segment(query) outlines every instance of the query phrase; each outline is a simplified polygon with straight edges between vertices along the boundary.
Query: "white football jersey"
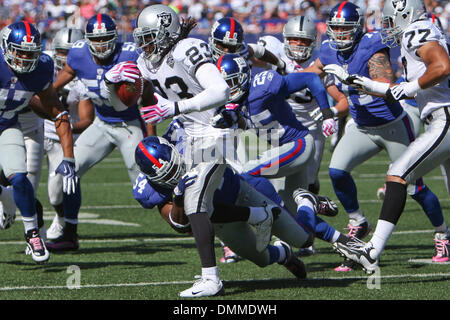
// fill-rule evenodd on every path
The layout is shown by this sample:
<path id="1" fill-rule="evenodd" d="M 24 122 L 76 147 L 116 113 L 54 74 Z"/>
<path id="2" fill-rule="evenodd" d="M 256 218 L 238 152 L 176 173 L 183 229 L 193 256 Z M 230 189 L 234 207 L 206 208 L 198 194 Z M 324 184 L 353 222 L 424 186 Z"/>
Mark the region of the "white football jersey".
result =
<path id="1" fill-rule="evenodd" d="M 144 59 L 142 53 L 137 62 L 142 75 L 146 80 L 151 81 L 156 91 L 165 98 L 171 101 L 178 101 L 191 98 L 204 90 L 197 80 L 195 75 L 199 66 L 205 63 L 213 63 L 211 54 L 208 45 L 203 40 L 192 38 L 187 38 L 178 42 L 165 56 L 159 64 L 153 64 Z M 177 115 L 176 119 L 182 123 L 187 135 L 195 137 L 216 136 L 223 134 L 222 130 L 215 128 L 210 125 L 210 119 L 215 115 L 215 108 L 203 111 Z"/>
<path id="2" fill-rule="evenodd" d="M 318 107 L 318 104 L 312 95 L 309 89 L 304 89 L 291 95 L 287 101 L 289 102 L 298 120 L 306 127 L 310 127 L 315 125 L 315 120 L 311 117 L 310 112 Z M 272 36 L 264 36 L 258 39 L 258 44 L 262 45 L 271 52 L 286 63 L 286 72 L 289 73 L 299 72 L 308 66 L 314 63 L 314 61 L 310 62 L 306 61 L 300 65 L 294 60 L 287 57 L 284 50 L 284 44 L 276 38 Z M 334 77 L 328 73 L 322 80 L 325 88 L 334 84 Z M 277 66 L 272 66 L 273 71 L 277 69 Z"/>
<path id="3" fill-rule="evenodd" d="M 78 105 L 81 100 L 88 100 L 88 91 L 86 86 L 77 78 L 67 84 L 63 89 L 63 94 L 67 94 L 66 101 L 71 123 L 75 123 L 79 121 Z M 54 140 L 59 141 L 59 138 L 56 132 L 55 124 L 53 121 L 45 119 L 44 124 L 44 134 L 45 138 Z M 73 134 L 74 142 L 78 138 L 79 134 Z"/>
<path id="4" fill-rule="evenodd" d="M 445 36 L 430 20 L 421 20 L 410 24 L 403 32 L 401 43 L 401 53 L 404 70 L 405 79 L 410 82 L 415 80 L 422 76 L 426 70 L 426 65 L 420 57 L 416 53 L 421 46 L 428 42 L 435 41 L 442 45 L 448 54 L 448 49 Z M 427 89 L 422 89 L 417 93 L 416 97 L 422 120 L 426 118 L 433 111 L 441 107 L 450 105 L 450 77 L 448 77 L 436 85 Z"/>

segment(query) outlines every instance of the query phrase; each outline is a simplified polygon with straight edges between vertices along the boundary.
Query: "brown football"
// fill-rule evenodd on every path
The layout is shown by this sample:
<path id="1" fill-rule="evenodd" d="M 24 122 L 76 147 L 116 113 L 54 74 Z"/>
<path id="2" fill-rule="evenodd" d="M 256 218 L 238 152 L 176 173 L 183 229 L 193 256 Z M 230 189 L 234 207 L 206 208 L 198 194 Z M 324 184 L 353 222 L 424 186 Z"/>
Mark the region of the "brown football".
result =
<path id="1" fill-rule="evenodd" d="M 136 104 L 142 94 L 143 90 L 143 79 L 141 75 L 134 83 L 123 81 L 116 84 L 116 91 L 119 98 L 126 106 L 130 107 Z"/>

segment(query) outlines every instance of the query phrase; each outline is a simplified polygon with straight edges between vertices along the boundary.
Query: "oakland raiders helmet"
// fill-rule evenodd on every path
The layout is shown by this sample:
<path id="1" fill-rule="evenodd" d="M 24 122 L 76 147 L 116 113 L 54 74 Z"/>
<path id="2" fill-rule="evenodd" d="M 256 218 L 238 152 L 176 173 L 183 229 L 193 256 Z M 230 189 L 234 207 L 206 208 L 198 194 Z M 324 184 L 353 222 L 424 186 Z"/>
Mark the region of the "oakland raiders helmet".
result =
<path id="1" fill-rule="evenodd" d="M 55 65 L 58 70 L 61 70 L 64 66 L 66 62 L 68 52 L 72 46 L 75 42 L 84 38 L 82 31 L 78 29 L 72 28 L 63 28 L 56 33 L 53 39 L 52 44 L 53 58 Z"/>
<path id="2" fill-rule="evenodd" d="M 144 173 L 151 182 L 164 187 L 173 188 L 177 185 L 179 180 L 184 173 L 184 168 L 180 154 L 169 141 L 162 137 L 156 136 L 148 136 L 139 143 L 135 150 L 135 161 L 142 173 Z"/>
<path id="3" fill-rule="evenodd" d="M 180 20 L 173 9 L 165 5 L 156 4 L 147 7 L 141 11 L 137 18 L 136 27 L 133 32 L 133 37 L 137 47 L 138 51 L 144 53 L 144 57 L 153 63 L 159 62 L 165 52 L 171 48 L 180 34 L 181 30 Z"/>
<path id="4" fill-rule="evenodd" d="M 297 60 L 306 60 L 310 58 L 314 50 L 316 44 L 317 36 L 317 30 L 316 26 L 314 22 L 310 17 L 306 16 L 297 16 L 288 20 L 286 24 L 283 29 L 284 45 L 284 49 L 286 54 L 290 59 Z M 298 38 L 311 40 L 310 46 L 293 45 L 289 44 L 289 40 L 290 38 L 300 39 Z"/>
<path id="5" fill-rule="evenodd" d="M 421 0 L 386 0 L 384 6 L 382 13 L 382 22 L 383 26 L 381 32 L 382 41 L 389 47 L 394 47 L 400 44 L 401 38 L 402 35 L 407 26 L 415 21 L 423 19 L 427 19 L 427 13 L 424 4 Z"/>
<path id="6" fill-rule="evenodd" d="M 1 30 L 1 46 L 5 61 L 12 70 L 18 73 L 31 73 L 36 67 L 40 57 L 42 48 L 41 41 L 41 37 L 39 32 L 34 25 L 26 21 L 12 23 Z"/>

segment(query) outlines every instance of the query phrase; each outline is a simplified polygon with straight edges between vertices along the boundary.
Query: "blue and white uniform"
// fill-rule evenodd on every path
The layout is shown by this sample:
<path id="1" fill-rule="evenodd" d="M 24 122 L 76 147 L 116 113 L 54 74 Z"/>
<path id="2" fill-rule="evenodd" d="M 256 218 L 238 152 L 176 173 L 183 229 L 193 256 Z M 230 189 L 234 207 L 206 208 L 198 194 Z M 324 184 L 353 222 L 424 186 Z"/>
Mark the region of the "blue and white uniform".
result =
<path id="1" fill-rule="evenodd" d="M 255 75 L 252 81 L 248 98 L 243 105 L 243 109 L 248 115 L 250 128 L 256 129 L 256 133 L 259 139 L 265 141 L 270 144 L 271 148 L 264 152 L 259 152 L 257 159 L 246 161 L 244 167 L 244 172 L 257 176 L 264 176 L 272 181 L 278 192 L 282 197 L 289 211 L 296 212 L 296 205 L 292 198 L 292 191 L 299 187 L 307 188 L 307 169 L 314 153 L 314 141 L 307 128 L 298 121 L 291 107 L 285 98 L 295 92 L 308 86 L 320 100 L 322 109 L 329 106 L 326 97 L 326 92 L 318 76 L 306 73 L 300 74 L 291 74 L 284 77 L 272 70 L 268 70 Z M 274 179 L 285 177 L 278 182 Z"/>
<path id="2" fill-rule="evenodd" d="M 121 110 L 111 104 L 103 79 L 106 72 L 118 63 L 125 61 L 137 62 L 138 56 L 135 50 L 135 43 L 122 43 L 118 42 L 112 55 L 109 59 L 107 65 L 100 65 L 96 63 L 85 40 L 75 42 L 69 52 L 66 63 L 74 70 L 77 77 L 87 88 L 87 96 L 94 104 L 96 117 L 93 124 L 86 129 L 77 139 L 74 150 L 77 167 L 77 173 L 80 177 L 88 170 L 103 159 L 117 147 L 120 151 L 124 160 L 131 181 L 133 182 L 139 173 L 133 157 L 135 148 L 144 137 L 146 131 L 140 116 L 139 110 L 137 105 Z"/>
<path id="3" fill-rule="evenodd" d="M 401 156 L 408 146 L 415 138 L 414 130 L 410 118 L 399 103 L 389 104 L 382 98 L 372 96 L 361 92 L 340 82 L 336 78 L 336 84 L 340 90 L 346 94 L 349 104 L 349 108 L 352 119 L 347 123 L 344 136 L 340 140 L 333 153 L 329 168 L 329 172 L 335 192 L 348 214 L 359 211 L 356 186 L 350 173 L 355 167 L 369 159 L 384 149 L 388 154 L 389 158 L 394 161 Z M 364 34 L 358 43 L 357 42 L 349 53 L 344 54 L 329 47 L 328 40 L 323 41 L 320 49 L 319 58 L 323 65 L 334 64 L 340 65 L 350 74 L 357 74 L 370 78 L 368 64 L 369 59 L 376 53 L 387 48 L 382 42 L 379 31 Z M 419 193 L 430 191 L 423 183 L 422 178 L 408 186 L 408 193 L 414 197 Z"/>
<path id="4" fill-rule="evenodd" d="M 11 70 L 6 62 L 2 52 L 0 52 L 0 160 L 0 170 L 2 170 L 6 177 L 12 176 L 9 180 L 13 187 L 15 201 L 24 220 L 27 219 L 33 219 L 36 215 L 34 190 L 32 185 L 27 177 L 26 154 L 23 131 L 18 121 L 18 116 L 21 110 L 27 107 L 32 97 L 37 94 L 46 89 L 51 85 L 53 78 L 53 69 L 54 65 L 51 57 L 45 54 L 41 54 L 35 69 L 28 73 L 16 73 Z"/>
<path id="5" fill-rule="evenodd" d="M 251 207 L 262 206 L 266 203 L 281 206 L 282 201 L 269 181 L 262 177 L 255 177 L 248 175 L 236 175 L 231 169 L 227 168 L 218 189 L 214 192 L 213 201 L 214 204 L 224 204 Z M 256 245 L 254 232 L 251 226 L 246 222 L 235 222 L 231 223 L 214 223 L 215 234 L 238 255 L 249 260 L 262 267 L 274 262 L 271 256 L 271 246 L 267 249 L 260 253 L 256 251 Z M 150 183 L 144 174 L 140 174 L 137 179 L 133 187 L 133 196 L 144 208 L 149 209 L 159 207 L 172 200 L 172 190 Z M 282 212 L 278 217 L 273 224 L 272 230 L 273 234 L 295 247 L 302 247 L 309 238 L 309 233 L 304 230 L 284 208 Z"/>

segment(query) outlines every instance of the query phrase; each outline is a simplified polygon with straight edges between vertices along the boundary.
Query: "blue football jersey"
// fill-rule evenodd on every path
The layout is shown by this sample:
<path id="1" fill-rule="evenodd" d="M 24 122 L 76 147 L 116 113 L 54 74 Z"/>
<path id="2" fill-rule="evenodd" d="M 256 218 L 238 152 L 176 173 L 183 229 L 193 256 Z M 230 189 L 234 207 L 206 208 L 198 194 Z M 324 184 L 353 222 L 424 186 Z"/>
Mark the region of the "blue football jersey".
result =
<path id="1" fill-rule="evenodd" d="M 77 77 L 85 84 L 88 89 L 88 95 L 94 104 L 96 115 L 103 121 L 112 123 L 116 122 L 129 121 L 139 119 L 140 115 L 137 104 L 134 106 L 122 111 L 116 111 L 107 98 L 106 89 L 100 85 L 104 77 L 105 73 L 118 63 L 125 61 L 132 61 L 136 63 L 138 58 L 135 48 L 135 44 L 128 42 L 122 43 L 118 42 L 112 58 L 110 64 L 106 65 L 98 65 L 94 60 L 89 50 L 89 48 L 85 40 L 78 40 L 72 47 L 69 52 L 67 59 L 67 63 L 75 72 Z"/>
<path id="2" fill-rule="evenodd" d="M 283 76 L 272 70 L 268 70 L 255 75 L 252 81 L 248 98 L 244 105 L 247 115 L 250 120 L 250 126 L 259 130 L 263 129 L 268 130 L 268 139 L 278 137 L 280 145 L 292 141 L 297 140 L 307 135 L 309 131 L 297 119 L 290 105 L 286 100 L 288 94 L 286 83 Z"/>
<path id="3" fill-rule="evenodd" d="M 13 126 L 17 123 L 19 111 L 28 106 L 29 102 L 33 96 L 47 88 L 51 84 L 53 79 L 54 65 L 52 58 L 46 54 L 42 53 L 36 67 L 32 72 L 23 74 L 15 73 L 11 70 L 5 61 L 3 54 L 0 49 L 0 131 Z"/>
<path id="4" fill-rule="evenodd" d="M 155 184 L 151 184 L 147 179 L 147 178 L 144 174 L 140 173 L 136 179 L 133 188 L 132 193 L 134 198 L 140 203 L 142 207 L 147 209 L 151 209 L 156 206 L 172 201 L 172 189 L 162 187 Z"/>
<path id="5" fill-rule="evenodd" d="M 350 113 L 356 123 L 361 126 L 375 126 L 382 125 L 391 121 L 398 117 L 402 112 L 402 106 L 398 103 L 390 105 L 382 98 L 365 94 L 350 86 L 343 84 L 336 79 L 336 85 L 348 98 Z M 323 41 L 320 49 L 319 58 L 321 62 L 324 66 L 330 64 L 337 64 L 343 67 L 350 74 L 356 74 L 370 78 L 368 66 L 367 62 L 375 53 L 388 47 L 381 42 L 381 37 L 379 32 L 373 32 L 365 34 L 355 46 L 350 54 L 345 55 L 329 47 L 328 40 Z"/>

